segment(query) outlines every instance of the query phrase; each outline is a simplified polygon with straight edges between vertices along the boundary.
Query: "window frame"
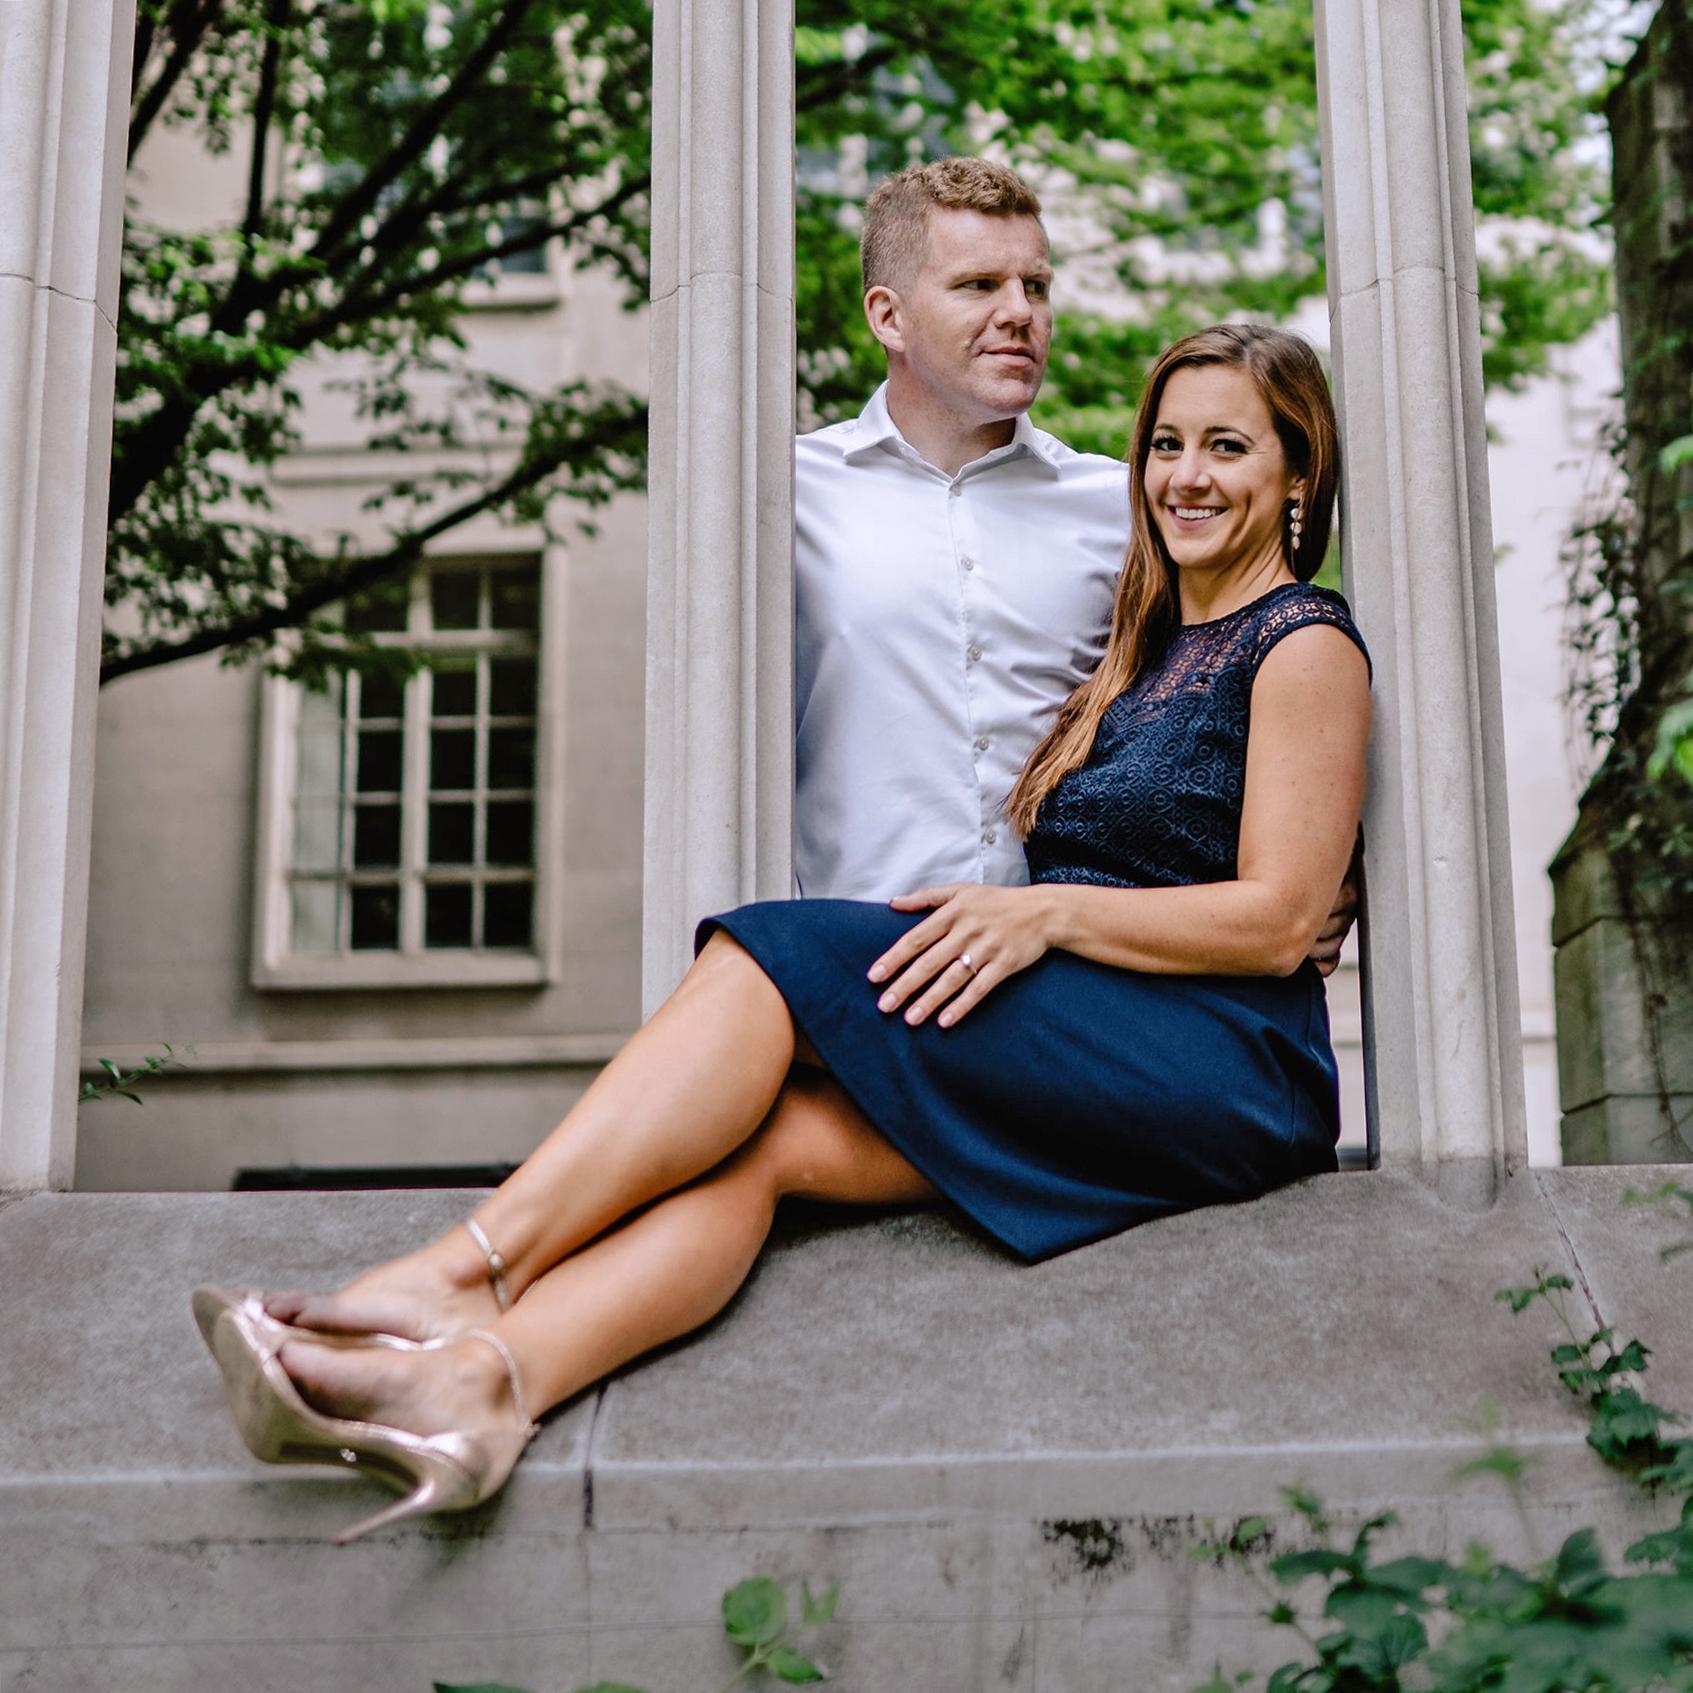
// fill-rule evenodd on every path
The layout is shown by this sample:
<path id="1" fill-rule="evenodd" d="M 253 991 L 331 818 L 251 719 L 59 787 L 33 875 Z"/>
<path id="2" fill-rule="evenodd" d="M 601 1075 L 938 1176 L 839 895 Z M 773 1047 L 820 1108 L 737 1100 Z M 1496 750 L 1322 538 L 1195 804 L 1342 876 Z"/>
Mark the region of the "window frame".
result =
<path id="1" fill-rule="evenodd" d="M 429 553 L 413 574 L 441 565 L 537 561 L 540 593 L 537 648 L 534 889 L 532 943 L 528 950 L 421 949 L 411 952 L 377 950 L 331 954 L 303 954 L 292 949 L 293 804 L 298 770 L 301 684 L 271 674 L 262 679 L 251 983 L 260 992 L 548 986 L 560 979 L 562 959 L 561 873 L 564 833 L 564 758 L 562 657 L 565 639 L 565 553 L 559 545 L 487 547 Z M 427 755 L 427 737 L 418 733 L 416 689 L 407 694 L 405 755 L 409 762 Z"/>

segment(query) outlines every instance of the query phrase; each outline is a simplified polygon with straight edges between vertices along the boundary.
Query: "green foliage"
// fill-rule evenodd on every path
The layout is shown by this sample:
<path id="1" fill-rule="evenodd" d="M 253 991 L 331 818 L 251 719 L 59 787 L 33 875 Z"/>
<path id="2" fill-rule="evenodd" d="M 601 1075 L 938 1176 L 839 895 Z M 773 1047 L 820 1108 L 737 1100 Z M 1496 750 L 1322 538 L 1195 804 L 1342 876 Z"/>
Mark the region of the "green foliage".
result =
<path id="1" fill-rule="evenodd" d="M 190 228 L 132 219 L 125 244 L 104 677 L 204 652 L 246 659 L 294 630 L 289 663 L 301 675 L 371 653 L 332 616 L 334 603 L 405 571 L 422 549 L 476 517 L 575 523 L 644 477 L 646 399 L 618 382 L 528 383 L 485 367 L 465 328 L 483 275 L 551 240 L 635 307 L 647 296 L 651 62 L 646 0 L 248 0 L 140 0 L 130 154 L 148 171 L 158 130 L 183 129 L 226 162 L 236 204 L 227 216 Z M 799 414 L 805 428 L 857 411 L 883 371 L 859 310 L 856 207 L 868 182 L 914 157 L 994 146 L 1046 186 L 1062 263 L 1058 349 L 1038 419 L 1081 446 L 1121 451 L 1147 360 L 1170 337 L 1226 315 L 1281 318 L 1324 286 L 1312 19 L 1308 0 L 1015 0 L 990 8 L 960 0 L 798 0 L 796 48 Z M 1466 0 L 1474 173 L 1481 214 L 1512 229 L 1482 267 L 1488 378 L 1516 383 L 1608 308 L 1603 266 L 1590 252 L 1596 185 L 1573 142 L 1593 120 L 1579 85 L 1580 13 L 1571 0 Z M 400 463 L 354 532 L 305 533 L 279 508 L 272 471 L 298 447 L 303 382 L 329 373 L 376 451 Z"/>
<path id="2" fill-rule="evenodd" d="M 1687 0 L 1664 0 L 1611 98 L 1620 170 L 1613 212 L 1626 326 L 1623 417 L 1607 435 L 1608 476 L 1566 547 L 1573 699 L 1597 766 L 1582 805 L 1584 830 L 1607 852 L 1636 955 L 1648 1049 L 1667 1130 L 1679 1135 L 1663 1056 L 1673 1041 L 1670 985 L 1693 928 L 1693 550 L 1685 514 L 1693 504 L 1693 344 L 1686 330 L 1693 297 L 1693 223 L 1673 209 L 1693 187 L 1693 128 L 1662 122 L 1661 113 L 1682 108 L 1693 85 L 1693 11 Z"/>
<path id="3" fill-rule="evenodd" d="M 137 1084 L 147 1080 L 169 1067 L 182 1065 L 193 1052 L 193 1047 L 177 1049 L 165 1042 L 161 1053 L 150 1055 L 139 1065 L 125 1072 L 114 1060 L 102 1058 L 96 1061 L 104 1077 L 83 1081 L 77 1103 L 84 1104 L 97 1102 L 110 1097 L 121 1097 L 139 1105 L 145 1103 L 134 1090 Z"/>
<path id="4" fill-rule="evenodd" d="M 1646 774 L 1654 783 L 1672 772 L 1683 781 L 1693 787 L 1693 698 L 1689 698 L 1666 710 L 1658 722 L 1654 747 L 1647 763 Z M 1689 677 L 1689 689 L 1693 692 L 1693 677 Z"/>
<path id="5" fill-rule="evenodd" d="M 1693 1439 L 1675 1434 L 1681 1416 L 1644 1398 L 1638 1385 L 1651 1353 L 1636 1339 L 1619 1346 L 1608 1328 L 1582 1337 L 1569 1313 L 1570 1277 L 1536 1269 L 1532 1283 L 1496 1295 L 1516 1315 L 1543 1305 L 1554 1314 L 1566 1338 L 1550 1350 L 1560 1380 L 1589 1413 L 1589 1443 L 1602 1459 L 1645 1491 L 1683 1501 L 1674 1524 L 1627 1547 L 1622 1572 L 1608 1568 L 1591 1527 L 1576 1529 L 1550 1558 L 1521 1569 L 1472 1544 L 1459 1562 L 1413 1556 L 1379 1557 L 1375 1542 L 1396 1523 L 1391 1512 L 1372 1517 L 1340 1546 L 1318 1500 L 1298 1490 L 1285 1495 L 1315 1545 L 1270 1558 L 1267 1584 L 1255 1569 L 1265 1541 L 1262 1519 L 1248 1519 L 1227 1539 L 1196 1549 L 1196 1555 L 1230 1560 L 1251 1573 L 1267 1593 L 1266 1620 L 1299 1634 L 1307 1656 L 1279 1667 L 1264 1683 L 1265 1693 L 1410 1693 L 1689 1693 L 1693 1688 Z M 1460 1473 L 1494 1473 L 1514 1491 L 1520 1484 L 1526 1460 L 1498 1446 Z M 1671 1183 L 1637 1199 L 1679 1202 L 1693 1215 L 1693 1191 Z M 1228 1693 L 1253 1681 L 1249 1674 L 1226 1681 L 1220 1667 L 1197 1693 Z M 1319 1600 L 1297 1610 L 1289 1595 L 1315 1581 Z"/>
<path id="6" fill-rule="evenodd" d="M 111 608 L 103 676 L 220 648 L 232 659 L 267 650 L 279 630 L 296 629 L 302 670 L 347 644 L 329 608 L 348 594 L 402 573 L 430 541 L 487 512 L 512 521 L 549 521 L 560 497 L 581 515 L 644 480 L 645 398 L 614 382 L 529 385 L 479 363 L 465 338 L 464 315 L 491 268 L 562 241 L 578 265 L 606 272 L 633 307 L 646 290 L 650 51 L 648 15 L 640 0 L 460 0 L 444 6 L 316 0 L 233 0 L 210 6 L 140 0 L 130 154 L 146 173 L 159 129 L 188 129 L 245 187 L 226 221 L 189 230 L 131 217 L 124 255 L 107 597 Z M 366 506 L 363 534 L 303 534 L 278 514 L 271 469 L 298 447 L 301 384 L 307 374 L 334 380 L 373 452 L 429 457 L 429 469 L 397 472 Z"/>
<path id="7" fill-rule="evenodd" d="M 839 1599 L 838 1583 L 817 1595 L 802 1581 L 798 1621 L 791 1625 L 789 1597 L 781 1584 L 768 1577 L 751 1577 L 725 1592 L 722 1601 L 723 1624 L 728 1639 L 747 1654 L 736 1671 L 723 1686 L 722 1693 L 761 1672 L 784 1684 L 809 1684 L 827 1680 L 824 1670 L 794 1644 L 799 1633 L 826 1625 L 833 1619 Z M 434 1693 L 526 1693 L 521 1689 L 490 1683 L 459 1686 L 435 1682 Z M 643 1689 L 619 1683 L 600 1682 L 575 1693 L 646 1693 Z"/>

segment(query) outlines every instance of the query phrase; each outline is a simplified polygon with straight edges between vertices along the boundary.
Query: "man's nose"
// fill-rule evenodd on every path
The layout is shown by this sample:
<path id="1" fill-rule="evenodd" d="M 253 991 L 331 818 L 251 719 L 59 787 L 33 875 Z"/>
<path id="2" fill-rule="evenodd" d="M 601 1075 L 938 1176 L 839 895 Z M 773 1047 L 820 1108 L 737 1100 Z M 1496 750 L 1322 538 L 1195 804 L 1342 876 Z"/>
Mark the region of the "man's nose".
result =
<path id="1" fill-rule="evenodd" d="M 996 316 L 1000 321 L 1013 324 L 1025 324 L 1031 322 L 1033 317 L 1032 305 L 1021 281 L 1013 279 L 1000 289 L 997 300 Z"/>

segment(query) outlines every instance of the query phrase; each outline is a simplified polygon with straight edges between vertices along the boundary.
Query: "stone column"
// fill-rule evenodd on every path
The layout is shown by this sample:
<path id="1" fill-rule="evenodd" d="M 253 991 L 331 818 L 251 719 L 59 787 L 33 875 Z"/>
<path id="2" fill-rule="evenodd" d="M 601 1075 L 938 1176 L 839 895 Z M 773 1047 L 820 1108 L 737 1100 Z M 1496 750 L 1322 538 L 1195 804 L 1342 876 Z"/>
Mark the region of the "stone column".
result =
<path id="1" fill-rule="evenodd" d="M 1421 1166 L 1456 1201 L 1486 1205 L 1501 1173 L 1527 1162 L 1512 907 L 1463 47 L 1458 0 L 1315 0 L 1333 364 L 1345 446 L 1342 516 L 1344 579 L 1374 656 L 1376 717 L 1366 824 L 1368 893 L 1364 940 L 1365 1039 L 1372 1137 L 1385 1164 Z"/>
<path id="2" fill-rule="evenodd" d="M 135 0 L 12 0 L 0 4 L 0 1189 L 68 1187 L 72 1180 L 107 492 L 111 432 L 128 90 Z"/>
<path id="3" fill-rule="evenodd" d="M 791 892 L 792 696 L 792 442 L 794 422 L 793 39 L 791 0 L 659 0 L 654 17 L 650 559 L 648 587 L 643 998 L 650 1012 L 687 967 L 694 923 L 709 912 Z"/>

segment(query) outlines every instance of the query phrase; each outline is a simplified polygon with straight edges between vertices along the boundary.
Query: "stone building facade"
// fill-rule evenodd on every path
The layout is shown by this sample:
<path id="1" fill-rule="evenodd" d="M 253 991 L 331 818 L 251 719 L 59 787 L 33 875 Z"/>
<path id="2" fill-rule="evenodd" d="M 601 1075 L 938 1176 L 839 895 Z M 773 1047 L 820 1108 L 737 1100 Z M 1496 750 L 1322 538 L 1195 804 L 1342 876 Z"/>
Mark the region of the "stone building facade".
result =
<path id="1" fill-rule="evenodd" d="M 486 622 L 487 701 L 453 716 L 439 681 L 427 711 L 406 720 L 406 701 L 331 700 L 208 657 L 117 680 L 101 692 L 82 1065 L 192 1046 L 188 1064 L 149 1084 L 146 1112 L 109 1100 L 82 1109 L 76 1184 L 86 1189 L 222 1188 L 237 1182 L 392 1179 L 394 1171 L 489 1171 L 523 1156 L 638 1020 L 646 502 L 619 502 L 593 535 L 550 545 L 540 534 L 485 524 L 448 539 L 417 575 L 422 624 Z M 1572 349 L 1527 394 L 1494 398 L 1490 457 L 1501 599 L 1511 607 L 1501 658 L 1530 1157 L 1555 1163 L 1557 1110 L 1545 867 L 1574 810 L 1561 707 L 1559 549 L 1615 376 L 1615 352 L 1607 331 Z M 470 323 L 473 356 L 523 378 L 607 374 L 638 384 L 646 364 L 647 324 L 555 251 L 477 288 Z M 371 453 L 325 366 L 306 390 L 302 448 L 276 476 L 282 520 L 309 531 L 357 530 L 365 497 L 394 466 Z M 149 219 L 187 222 L 230 189 L 224 165 L 167 130 L 134 163 L 130 191 Z M 1365 1154 L 1365 1090 L 1357 947 L 1330 988 L 1349 1149 Z M 445 908 L 476 872 L 455 870 L 479 825 L 497 877 L 528 901 L 529 934 L 500 935 L 484 887 L 479 910 Z M 532 765 L 493 790 L 418 765 L 462 742 L 465 758 L 523 757 L 533 727 Z M 520 581 L 540 589 L 518 632 L 494 627 Z M 473 631 L 445 630 L 442 663 L 469 663 Z M 487 603 L 473 614 L 446 603 L 481 577 Z M 533 666 L 516 702 L 495 699 L 498 678 Z M 1326 347 L 1328 322 L 1314 301 L 1300 327 Z M 308 833 L 329 830 L 330 872 Z"/>

